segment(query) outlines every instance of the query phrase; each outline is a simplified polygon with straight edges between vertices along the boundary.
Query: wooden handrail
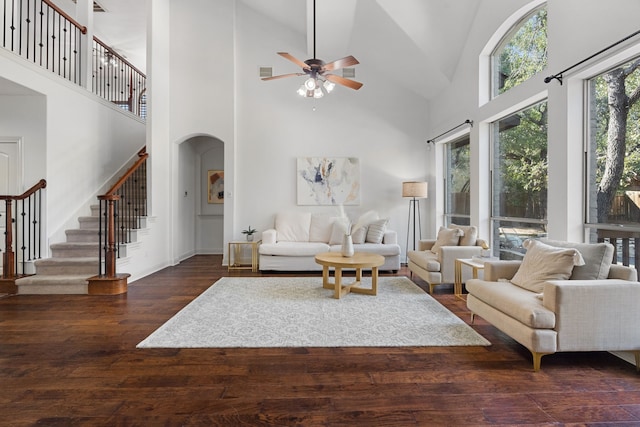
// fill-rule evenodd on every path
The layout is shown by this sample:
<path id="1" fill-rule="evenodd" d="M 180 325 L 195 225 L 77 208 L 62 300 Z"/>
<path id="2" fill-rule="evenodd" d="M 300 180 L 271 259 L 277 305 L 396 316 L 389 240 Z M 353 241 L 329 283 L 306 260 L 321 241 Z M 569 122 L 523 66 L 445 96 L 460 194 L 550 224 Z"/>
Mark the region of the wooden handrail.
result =
<path id="1" fill-rule="evenodd" d="M 82 25 L 70 16 L 57 6 L 50 0 L 42 0 L 42 2 L 46 4 L 57 12 L 70 22 L 72 24 L 78 28 L 82 33 L 82 34 L 86 34 L 87 32 L 87 27 Z"/>
<path id="2" fill-rule="evenodd" d="M 127 60 L 116 52 L 109 46 L 95 36 L 93 38 L 95 42 L 102 46 L 104 49 L 124 63 L 126 63 L 128 66 L 139 74 L 144 76 L 145 74 L 134 66 Z"/>
<path id="3" fill-rule="evenodd" d="M 139 167 L 148 157 L 148 153 L 146 153 L 146 147 L 143 147 L 138 153 L 139 158 L 127 171 L 105 194 L 98 198 L 102 200 L 107 200 L 117 192 L 131 175 L 136 171 Z"/>
<path id="4" fill-rule="evenodd" d="M 42 179 L 41 180 L 21 195 L 0 195 L 0 200 L 22 200 L 27 198 L 37 191 L 41 189 L 46 188 L 46 180 Z"/>

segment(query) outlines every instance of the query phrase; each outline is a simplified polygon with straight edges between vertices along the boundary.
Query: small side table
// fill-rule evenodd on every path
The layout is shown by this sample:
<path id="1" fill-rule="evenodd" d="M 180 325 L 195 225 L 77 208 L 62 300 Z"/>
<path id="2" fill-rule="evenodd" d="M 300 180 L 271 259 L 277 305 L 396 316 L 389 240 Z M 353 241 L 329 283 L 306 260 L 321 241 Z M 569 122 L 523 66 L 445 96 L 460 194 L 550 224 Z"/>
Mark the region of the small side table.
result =
<path id="1" fill-rule="evenodd" d="M 252 272 L 258 272 L 259 263 L 258 248 L 262 241 L 258 240 L 259 241 L 230 241 L 228 244 L 228 254 L 229 258 L 228 267 L 228 271 L 239 269 L 251 269 Z M 243 249 L 246 245 L 250 247 L 251 255 L 251 264 L 241 263 L 238 261 L 241 257 Z"/>
<path id="2" fill-rule="evenodd" d="M 480 261 L 476 259 L 456 259 L 454 265 L 454 295 L 460 299 L 464 300 L 462 292 L 463 279 L 462 278 L 462 269 L 463 265 L 472 268 L 472 278 L 477 279 L 478 277 L 478 271 L 483 270 L 484 268 L 484 261 Z M 487 261 L 494 260 L 498 259 L 493 257 L 491 258 L 487 258 Z"/>

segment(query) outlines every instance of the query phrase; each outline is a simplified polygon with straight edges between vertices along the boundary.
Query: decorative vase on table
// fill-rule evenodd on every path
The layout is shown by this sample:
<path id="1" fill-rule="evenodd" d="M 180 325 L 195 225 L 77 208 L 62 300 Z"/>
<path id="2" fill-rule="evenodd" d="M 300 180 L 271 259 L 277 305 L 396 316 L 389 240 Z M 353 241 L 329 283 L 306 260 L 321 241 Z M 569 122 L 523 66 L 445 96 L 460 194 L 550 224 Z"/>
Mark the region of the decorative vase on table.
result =
<path id="1" fill-rule="evenodd" d="M 342 256 L 347 257 L 352 257 L 354 254 L 354 250 L 352 236 L 349 234 L 345 234 L 343 238 L 342 246 L 341 251 Z"/>

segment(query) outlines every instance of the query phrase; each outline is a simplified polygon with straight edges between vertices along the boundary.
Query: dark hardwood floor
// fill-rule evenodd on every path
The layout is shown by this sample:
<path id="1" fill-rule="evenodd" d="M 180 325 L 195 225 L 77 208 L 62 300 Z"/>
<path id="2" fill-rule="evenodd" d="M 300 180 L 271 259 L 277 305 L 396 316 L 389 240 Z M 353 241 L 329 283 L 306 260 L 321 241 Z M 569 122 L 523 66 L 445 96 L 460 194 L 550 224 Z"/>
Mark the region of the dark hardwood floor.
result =
<path id="1" fill-rule="evenodd" d="M 127 294 L 119 296 L 12 296 L 0 298 L 0 426 L 40 425 L 45 426 L 212 426 L 259 425 L 301 426 L 564 425 L 640 425 L 640 377 L 633 366 L 607 353 L 573 353 L 544 356 L 540 373 L 534 373 L 529 352 L 480 318 L 473 327 L 493 344 L 488 347 L 229 349 L 135 349 L 137 344 L 223 275 L 257 275 L 261 273 L 227 273 L 220 256 L 197 256 L 131 284 Z M 470 315 L 463 302 L 453 296 L 451 287 L 442 287 L 434 297 L 468 323 Z"/>

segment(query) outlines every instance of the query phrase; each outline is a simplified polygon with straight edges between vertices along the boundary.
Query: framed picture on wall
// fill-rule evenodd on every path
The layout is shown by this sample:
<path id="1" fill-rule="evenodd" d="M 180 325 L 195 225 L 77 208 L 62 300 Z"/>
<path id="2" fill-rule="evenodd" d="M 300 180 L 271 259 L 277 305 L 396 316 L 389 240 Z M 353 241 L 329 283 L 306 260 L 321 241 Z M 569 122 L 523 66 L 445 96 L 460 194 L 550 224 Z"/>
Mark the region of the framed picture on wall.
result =
<path id="1" fill-rule="evenodd" d="M 359 159 L 354 157 L 302 157 L 297 159 L 297 205 L 360 205 L 360 166 Z"/>
<path id="2" fill-rule="evenodd" d="M 207 190 L 208 194 L 208 203 L 213 204 L 220 204 L 224 203 L 224 170 L 209 170 L 208 173 L 207 180 L 208 186 Z"/>

